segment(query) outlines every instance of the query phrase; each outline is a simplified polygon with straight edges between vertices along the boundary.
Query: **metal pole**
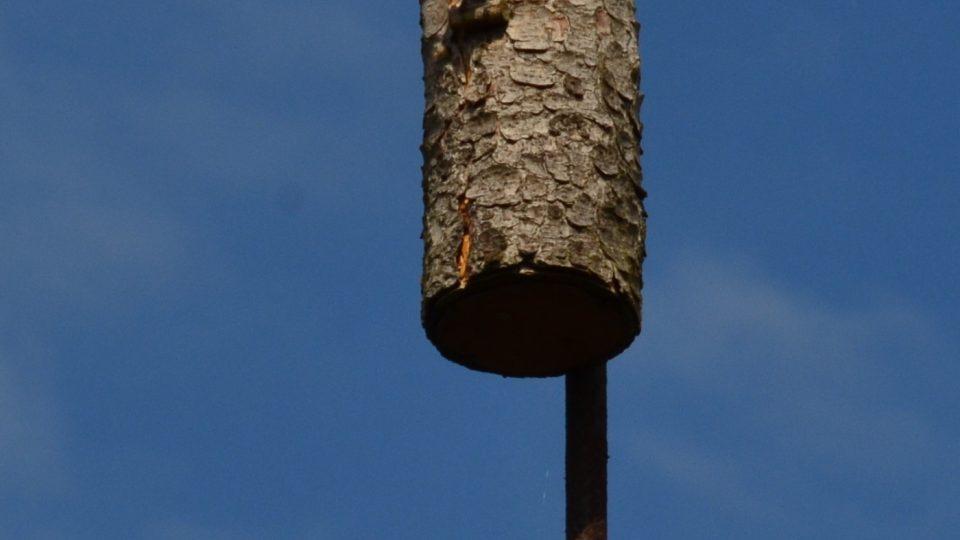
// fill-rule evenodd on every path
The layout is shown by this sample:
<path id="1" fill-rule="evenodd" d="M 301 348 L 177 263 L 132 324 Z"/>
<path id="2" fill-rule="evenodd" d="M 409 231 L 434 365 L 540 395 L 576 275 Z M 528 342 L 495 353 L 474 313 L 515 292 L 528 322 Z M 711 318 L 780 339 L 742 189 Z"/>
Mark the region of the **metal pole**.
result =
<path id="1" fill-rule="evenodd" d="M 606 364 L 594 366 L 572 371 L 566 375 L 566 530 L 566 540 L 607 540 L 607 455 Z"/>

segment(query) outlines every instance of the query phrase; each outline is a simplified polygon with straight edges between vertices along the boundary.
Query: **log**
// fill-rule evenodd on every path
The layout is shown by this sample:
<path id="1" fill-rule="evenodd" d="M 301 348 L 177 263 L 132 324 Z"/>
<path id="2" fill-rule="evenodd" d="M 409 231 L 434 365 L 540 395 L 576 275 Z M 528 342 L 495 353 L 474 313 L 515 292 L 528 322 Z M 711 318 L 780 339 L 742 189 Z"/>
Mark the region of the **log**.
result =
<path id="1" fill-rule="evenodd" d="M 424 238 L 422 321 L 428 337 L 444 357 L 473 369 L 518 377 L 554 376 L 607 361 L 628 347 L 640 330 L 642 272 L 646 228 L 640 159 L 638 27 L 633 0 L 421 0 L 422 51 L 424 63 L 425 107 L 423 145 Z"/>

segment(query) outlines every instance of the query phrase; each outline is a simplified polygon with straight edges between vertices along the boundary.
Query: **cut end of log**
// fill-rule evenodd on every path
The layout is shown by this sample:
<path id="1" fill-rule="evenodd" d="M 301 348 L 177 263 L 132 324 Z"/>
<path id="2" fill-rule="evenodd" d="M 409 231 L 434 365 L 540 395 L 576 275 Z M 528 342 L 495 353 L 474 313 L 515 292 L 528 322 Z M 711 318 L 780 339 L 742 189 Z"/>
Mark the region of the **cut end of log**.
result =
<path id="1" fill-rule="evenodd" d="M 428 305 L 424 313 L 424 325 L 427 335 L 444 357 L 472 369 L 515 377 L 545 377 L 562 375 L 571 370 L 607 361 L 624 350 L 640 331 L 638 313 L 629 299 L 590 274 L 560 269 L 522 267 L 503 269 L 472 277 L 467 286 L 444 291 Z"/>

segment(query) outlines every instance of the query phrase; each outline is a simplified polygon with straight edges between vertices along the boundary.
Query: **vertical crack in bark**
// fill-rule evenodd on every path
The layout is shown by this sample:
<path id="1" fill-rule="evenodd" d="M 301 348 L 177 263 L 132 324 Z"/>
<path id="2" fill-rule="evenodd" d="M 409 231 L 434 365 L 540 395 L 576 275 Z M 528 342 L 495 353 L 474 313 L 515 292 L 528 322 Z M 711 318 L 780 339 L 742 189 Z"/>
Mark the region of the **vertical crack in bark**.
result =
<path id="1" fill-rule="evenodd" d="M 470 200 L 465 196 L 461 196 L 458 205 L 458 211 L 463 223 L 463 235 L 458 250 L 456 261 L 460 288 L 465 288 L 469 280 L 470 275 L 469 258 L 472 246 L 472 240 L 470 231 L 472 224 L 470 213 Z"/>
<path id="2" fill-rule="evenodd" d="M 463 73 L 464 73 L 463 86 L 463 91 L 465 94 L 468 90 L 472 81 L 473 74 L 472 61 L 472 50 L 471 46 L 466 44 L 462 37 L 458 37 L 458 41 L 457 46 L 461 60 Z"/>
<path id="3" fill-rule="evenodd" d="M 473 76 L 472 57 L 473 50 L 479 40 L 482 44 L 484 35 L 490 36 L 504 31 L 511 17 L 511 13 L 507 0 L 467 0 L 467 5 L 461 0 L 449 0 L 448 20 L 452 33 L 451 42 L 458 56 L 464 78 L 464 89 L 470 85 Z"/>

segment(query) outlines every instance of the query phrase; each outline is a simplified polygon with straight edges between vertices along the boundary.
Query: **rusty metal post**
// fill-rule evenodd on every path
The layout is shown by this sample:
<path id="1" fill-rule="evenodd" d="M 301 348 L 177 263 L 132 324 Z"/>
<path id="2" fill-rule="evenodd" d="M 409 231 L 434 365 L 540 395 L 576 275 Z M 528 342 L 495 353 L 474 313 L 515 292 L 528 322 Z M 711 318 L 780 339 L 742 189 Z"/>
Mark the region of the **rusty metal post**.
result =
<path id="1" fill-rule="evenodd" d="M 566 481 L 566 540 L 607 540 L 607 472 L 608 448 L 607 443 L 606 366 L 602 364 L 570 372 L 566 377 Z"/>

